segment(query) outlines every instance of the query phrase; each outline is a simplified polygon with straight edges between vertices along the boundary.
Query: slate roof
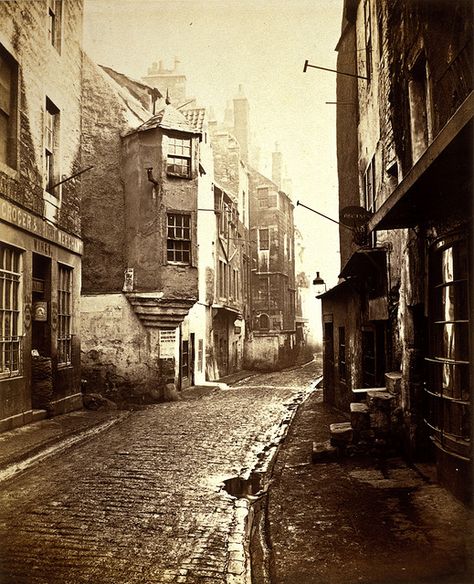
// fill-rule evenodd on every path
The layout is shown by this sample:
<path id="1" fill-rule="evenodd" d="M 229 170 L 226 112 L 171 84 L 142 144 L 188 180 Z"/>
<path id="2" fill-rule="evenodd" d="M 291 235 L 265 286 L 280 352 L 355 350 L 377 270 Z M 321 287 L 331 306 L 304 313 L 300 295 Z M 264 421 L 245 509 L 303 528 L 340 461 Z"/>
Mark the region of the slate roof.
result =
<path id="1" fill-rule="evenodd" d="M 168 104 L 159 112 L 129 133 L 145 131 L 159 127 L 164 129 L 175 130 L 195 134 L 200 134 L 200 131 L 191 126 L 182 112 L 179 111 L 171 105 Z"/>
<path id="2" fill-rule="evenodd" d="M 186 118 L 190 126 L 198 130 L 201 134 L 204 130 L 204 123 L 206 115 L 206 111 L 205 108 L 195 108 L 181 111 Z"/>

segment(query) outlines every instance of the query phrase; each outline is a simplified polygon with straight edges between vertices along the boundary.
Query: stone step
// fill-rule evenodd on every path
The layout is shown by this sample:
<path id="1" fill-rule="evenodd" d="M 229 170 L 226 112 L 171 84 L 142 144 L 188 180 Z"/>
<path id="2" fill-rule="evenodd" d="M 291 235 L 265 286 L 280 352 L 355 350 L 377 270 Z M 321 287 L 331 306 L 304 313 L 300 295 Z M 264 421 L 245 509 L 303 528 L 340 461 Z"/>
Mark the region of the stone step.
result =
<path id="1" fill-rule="evenodd" d="M 392 394 L 396 395 L 400 395 L 401 391 L 401 384 L 402 376 L 401 372 L 390 372 L 385 374 L 385 379 L 387 391 Z"/>
<path id="2" fill-rule="evenodd" d="M 395 402 L 395 397 L 393 394 L 386 391 L 384 392 L 378 392 L 367 391 L 367 404 L 371 413 L 374 409 L 379 409 L 385 411 L 389 411 Z"/>
<path id="3" fill-rule="evenodd" d="M 323 442 L 313 442 L 312 451 L 312 462 L 315 463 L 328 462 L 332 462 L 336 460 L 339 456 L 339 450 L 336 446 L 331 445 L 330 440 Z"/>
<path id="4" fill-rule="evenodd" d="M 345 446 L 351 443 L 353 439 L 353 430 L 351 422 L 344 422 L 340 423 L 334 423 L 330 425 L 330 443 L 334 446 Z"/>
<path id="5" fill-rule="evenodd" d="M 361 433 L 366 432 L 370 429 L 370 421 L 369 408 L 367 404 L 362 402 L 355 402 L 350 404 L 351 420 L 351 425 L 354 431 L 354 433 L 360 436 Z"/>

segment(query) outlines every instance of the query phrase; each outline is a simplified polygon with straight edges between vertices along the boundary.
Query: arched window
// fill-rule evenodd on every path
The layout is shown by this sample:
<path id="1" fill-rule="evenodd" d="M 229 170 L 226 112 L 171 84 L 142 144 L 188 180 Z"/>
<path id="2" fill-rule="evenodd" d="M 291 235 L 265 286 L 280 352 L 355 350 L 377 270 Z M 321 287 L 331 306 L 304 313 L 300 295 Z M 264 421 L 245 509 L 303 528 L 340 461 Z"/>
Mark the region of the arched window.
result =
<path id="1" fill-rule="evenodd" d="M 266 314 L 261 314 L 258 320 L 259 328 L 263 330 L 269 330 L 270 328 L 270 319 L 268 315 Z"/>

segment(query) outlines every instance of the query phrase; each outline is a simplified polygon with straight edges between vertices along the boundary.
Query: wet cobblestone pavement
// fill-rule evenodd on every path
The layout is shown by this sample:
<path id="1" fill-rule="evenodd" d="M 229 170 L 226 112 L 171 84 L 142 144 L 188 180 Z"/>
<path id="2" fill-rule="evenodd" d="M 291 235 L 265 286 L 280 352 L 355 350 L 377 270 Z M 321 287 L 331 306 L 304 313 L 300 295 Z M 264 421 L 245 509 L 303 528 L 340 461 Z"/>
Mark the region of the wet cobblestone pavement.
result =
<path id="1" fill-rule="evenodd" d="M 467 584 L 473 582 L 473 513 L 426 474 L 408 465 L 402 458 L 344 457 L 334 462 L 311 464 L 312 442 L 329 439 L 329 424 L 346 420 L 344 415 L 323 403 L 321 391 L 315 391 L 300 407 L 275 462 L 268 496 L 265 540 L 270 549 L 270 575 L 272 584 Z M 267 584 L 268 580 L 257 576 L 253 584 Z"/>
<path id="2" fill-rule="evenodd" d="M 265 463 L 299 402 L 307 395 L 321 369 L 315 363 L 301 369 L 273 374 L 253 376 L 228 389 L 210 391 L 193 400 L 191 393 L 182 401 L 156 405 L 137 412 L 100 435 L 40 463 L 22 475 L 3 484 L 0 501 L 0 582 L 7 584 L 72 584 L 91 583 L 96 584 L 184 582 L 224 582 L 240 584 L 248 582 L 248 560 L 243 543 L 248 501 L 230 497 L 222 488 L 222 481 L 234 476 L 245 476 L 258 464 Z"/>

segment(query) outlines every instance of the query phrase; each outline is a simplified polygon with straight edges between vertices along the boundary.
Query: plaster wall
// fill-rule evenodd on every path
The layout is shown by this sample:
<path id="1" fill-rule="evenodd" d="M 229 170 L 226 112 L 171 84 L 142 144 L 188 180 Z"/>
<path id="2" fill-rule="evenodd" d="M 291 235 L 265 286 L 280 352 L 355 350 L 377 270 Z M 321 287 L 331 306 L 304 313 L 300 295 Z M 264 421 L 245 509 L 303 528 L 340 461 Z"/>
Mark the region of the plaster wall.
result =
<path id="1" fill-rule="evenodd" d="M 124 282 L 124 271 L 126 267 L 125 235 L 125 197 L 122 171 L 121 134 L 149 118 L 150 114 L 142 108 L 138 101 L 134 104 L 132 97 L 125 99 L 123 90 L 111 77 L 84 55 L 83 124 L 83 164 L 95 166 L 90 172 L 84 174 L 82 181 L 83 200 L 82 205 L 84 248 L 84 270 L 83 293 L 112 292 L 121 292 Z"/>
<path id="2" fill-rule="evenodd" d="M 83 339 L 81 351 L 82 359 L 82 376 L 87 382 L 87 392 L 102 392 L 110 398 L 120 400 L 145 391 L 151 386 L 158 387 L 159 378 L 158 363 L 159 353 L 158 332 L 143 327 L 123 294 L 110 294 L 86 295 L 81 298 L 81 332 Z"/>
<path id="3" fill-rule="evenodd" d="M 193 138 L 192 175 L 190 179 L 171 177 L 166 174 L 166 158 L 169 137 L 159 129 L 153 129 L 143 132 L 134 132 L 123 139 L 123 172 L 125 192 L 126 227 L 126 255 L 127 267 L 135 270 L 135 290 L 140 291 L 162 291 L 165 296 L 182 297 L 197 297 L 198 291 L 197 203 L 198 197 L 198 148 L 197 137 Z M 166 256 L 167 212 L 188 212 L 191 216 L 192 247 L 191 252 L 191 265 L 174 265 L 168 262 Z M 160 182 L 156 188 L 147 180 L 146 167 L 152 167 L 155 179 Z"/>

